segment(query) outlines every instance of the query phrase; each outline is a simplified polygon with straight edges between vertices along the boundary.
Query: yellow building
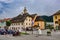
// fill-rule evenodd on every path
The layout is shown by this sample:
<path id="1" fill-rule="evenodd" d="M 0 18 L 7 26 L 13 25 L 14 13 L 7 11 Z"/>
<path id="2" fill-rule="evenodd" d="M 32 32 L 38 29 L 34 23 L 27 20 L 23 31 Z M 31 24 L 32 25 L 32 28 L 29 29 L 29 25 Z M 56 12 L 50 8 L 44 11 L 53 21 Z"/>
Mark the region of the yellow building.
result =
<path id="1" fill-rule="evenodd" d="M 40 29 L 45 29 L 45 23 L 43 19 L 39 16 L 37 16 L 34 22 L 34 26 L 38 26 L 39 24 Z"/>
<path id="2" fill-rule="evenodd" d="M 60 30 L 60 10 L 56 12 L 53 16 L 54 28 L 58 27 Z"/>

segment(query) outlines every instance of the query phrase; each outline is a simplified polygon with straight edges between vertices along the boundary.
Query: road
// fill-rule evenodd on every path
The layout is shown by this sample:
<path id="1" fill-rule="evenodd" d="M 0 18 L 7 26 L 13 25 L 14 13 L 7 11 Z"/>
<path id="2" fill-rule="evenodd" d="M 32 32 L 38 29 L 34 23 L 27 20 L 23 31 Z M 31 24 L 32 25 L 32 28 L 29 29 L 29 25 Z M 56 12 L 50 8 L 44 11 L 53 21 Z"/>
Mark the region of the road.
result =
<path id="1" fill-rule="evenodd" d="M 60 40 L 60 31 L 54 32 L 53 31 L 51 36 L 47 36 L 46 33 L 46 31 L 42 31 L 43 34 L 40 36 L 36 37 L 36 34 L 24 35 L 14 37 L 11 35 L 0 35 L 0 40 Z"/>

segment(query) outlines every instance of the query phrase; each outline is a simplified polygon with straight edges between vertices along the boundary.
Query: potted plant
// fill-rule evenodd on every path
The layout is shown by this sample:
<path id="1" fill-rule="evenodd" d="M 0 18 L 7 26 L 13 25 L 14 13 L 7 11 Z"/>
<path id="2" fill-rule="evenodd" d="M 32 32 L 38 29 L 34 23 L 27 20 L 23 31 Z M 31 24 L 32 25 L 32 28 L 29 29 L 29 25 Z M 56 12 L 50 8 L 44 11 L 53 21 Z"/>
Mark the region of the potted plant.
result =
<path id="1" fill-rule="evenodd" d="M 51 36 L 51 31 L 47 31 L 47 36 Z"/>

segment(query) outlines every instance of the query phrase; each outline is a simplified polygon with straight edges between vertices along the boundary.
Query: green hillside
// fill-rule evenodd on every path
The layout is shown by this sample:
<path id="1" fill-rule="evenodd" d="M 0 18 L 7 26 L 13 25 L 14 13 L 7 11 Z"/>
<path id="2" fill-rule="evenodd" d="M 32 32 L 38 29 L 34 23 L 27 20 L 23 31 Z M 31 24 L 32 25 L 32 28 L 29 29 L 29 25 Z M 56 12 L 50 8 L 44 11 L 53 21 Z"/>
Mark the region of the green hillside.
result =
<path id="1" fill-rule="evenodd" d="M 42 18 L 47 22 L 53 22 L 53 16 L 44 16 L 46 15 L 40 17 Z"/>

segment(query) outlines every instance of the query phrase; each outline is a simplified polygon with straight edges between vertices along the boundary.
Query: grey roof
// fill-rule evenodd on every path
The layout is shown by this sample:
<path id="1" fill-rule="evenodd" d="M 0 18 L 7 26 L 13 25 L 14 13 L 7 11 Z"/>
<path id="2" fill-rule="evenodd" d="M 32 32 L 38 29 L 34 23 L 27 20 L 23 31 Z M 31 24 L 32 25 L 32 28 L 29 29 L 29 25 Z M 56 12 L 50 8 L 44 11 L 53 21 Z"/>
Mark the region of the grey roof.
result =
<path id="1" fill-rule="evenodd" d="M 60 10 L 58 11 L 54 14 L 53 13 L 53 17 L 55 15 L 60 15 Z"/>
<path id="2" fill-rule="evenodd" d="M 25 20 L 27 16 L 34 18 L 36 14 L 31 15 L 28 13 L 24 13 L 23 15 L 19 14 L 19 15 L 13 18 L 12 18 L 11 22 L 13 23 L 24 22 L 24 20 Z"/>

